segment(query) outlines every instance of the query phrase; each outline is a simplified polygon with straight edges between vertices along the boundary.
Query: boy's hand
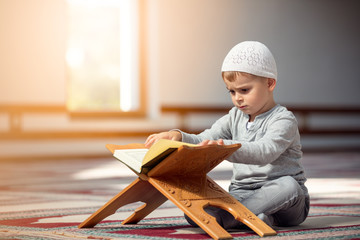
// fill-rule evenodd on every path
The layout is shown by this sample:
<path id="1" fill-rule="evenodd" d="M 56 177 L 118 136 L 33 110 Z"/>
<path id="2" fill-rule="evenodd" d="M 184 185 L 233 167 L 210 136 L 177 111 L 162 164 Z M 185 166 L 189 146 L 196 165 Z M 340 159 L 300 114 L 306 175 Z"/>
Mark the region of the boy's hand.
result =
<path id="1" fill-rule="evenodd" d="M 182 140 L 182 136 L 180 132 L 176 131 L 169 131 L 167 132 L 163 132 L 155 134 L 150 135 L 145 142 L 145 147 L 149 148 L 150 147 L 157 141 L 160 139 L 166 139 L 170 140 L 181 141 Z"/>
<path id="2" fill-rule="evenodd" d="M 201 146 L 210 145 L 224 145 L 223 139 L 218 139 L 220 140 L 205 140 L 198 144 Z"/>

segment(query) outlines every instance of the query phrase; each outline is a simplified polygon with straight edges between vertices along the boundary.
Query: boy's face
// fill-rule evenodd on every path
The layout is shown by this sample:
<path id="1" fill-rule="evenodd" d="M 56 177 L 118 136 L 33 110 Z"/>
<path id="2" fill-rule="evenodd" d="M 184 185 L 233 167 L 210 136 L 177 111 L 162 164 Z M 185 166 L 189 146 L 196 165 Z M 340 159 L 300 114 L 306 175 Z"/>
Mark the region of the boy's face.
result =
<path id="1" fill-rule="evenodd" d="M 277 82 L 273 79 L 261 77 L 249 74 L 239 73 L 233 81 L 231 81 L 224 79 L 227 88 L 231 96 L 233 104 L 239 109 L 250 116 L 250 121 L 254 121 L 255 117 L 269 110 L 275 106 L 275 102 L 273 98 L 273 91 Z"/>

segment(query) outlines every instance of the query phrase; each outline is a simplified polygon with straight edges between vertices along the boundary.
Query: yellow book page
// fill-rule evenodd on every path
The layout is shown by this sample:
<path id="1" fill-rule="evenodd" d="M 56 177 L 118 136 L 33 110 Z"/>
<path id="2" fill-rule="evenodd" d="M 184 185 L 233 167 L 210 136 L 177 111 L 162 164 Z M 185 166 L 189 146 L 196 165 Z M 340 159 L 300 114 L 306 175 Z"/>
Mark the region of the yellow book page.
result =
<path id="1" fill-rule="evenodd" d="M 176 141 L 164 139 L 160 139 L 150 147 L 149 151 L 146 154 L 142 162 L 142 164 L 143 166 L 155 159 L 159 156 L 162 156 L 164 152 L 172 151 L 184 145 L 194 147 L 199 146 L 199 145 L 187 143 Z"/>

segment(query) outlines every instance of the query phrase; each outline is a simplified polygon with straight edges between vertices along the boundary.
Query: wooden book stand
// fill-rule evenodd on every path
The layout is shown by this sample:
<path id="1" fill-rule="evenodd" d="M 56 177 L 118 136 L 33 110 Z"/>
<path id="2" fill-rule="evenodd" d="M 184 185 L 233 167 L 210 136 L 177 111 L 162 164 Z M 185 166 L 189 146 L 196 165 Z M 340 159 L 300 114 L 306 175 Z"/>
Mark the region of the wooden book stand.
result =
<path id="1" fill-rule="evenodd" d="M 140 201 L 145 203 L 136 210 L 132 215 L 122 222 L 122 224 L 135 224 L 144 218 L 167 200 L 169 199 L 206 232 L 214 239 L 232 239 L 232 236 L 216 222 L 216 219 L 205 212 L 204 208 L 211 205 L 226 210 L 230 213 L 238 220 L 245 224 L 261 236 L 276 235 L 276 232 L 257 217 L 210 178 L 206 174 L 240 147 L 240 144 L 226 146 L 212 145 L 197 147 L 192 147 L 182 146 L 157 165 L 146 174 L 138 174 L 138 178 L 93 214 L 89 218 L 79 225 L 79 228 L 86 228 L 93 227 L 98 223 L 110 215 L 114 214 L 116 210 L 125 205 Z M 114 145 L 106 145 L 113 153 L 116 149 L 123 148 L 125 146 Z M 131 145 L 126 145 L 127 148 L 139 148 L 139 144 Z"/>

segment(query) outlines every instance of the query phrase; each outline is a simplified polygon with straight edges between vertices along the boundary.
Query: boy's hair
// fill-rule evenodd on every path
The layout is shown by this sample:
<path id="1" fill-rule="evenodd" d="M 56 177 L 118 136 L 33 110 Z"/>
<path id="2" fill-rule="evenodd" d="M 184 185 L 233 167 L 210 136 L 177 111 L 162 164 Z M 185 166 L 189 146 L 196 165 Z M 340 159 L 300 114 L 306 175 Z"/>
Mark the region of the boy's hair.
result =
<path id="1" fill-rule="evenodd" d="M 224 59 L 221 71 L 224 72 L 231 72 L 231 71 L 247 73 L 257 76 L 269 78 L 277 79 L 277 69 L 275 60 L 272 54 L 268 48 L 263 44 L 259 42 L 253 41 L 246 41 L 238 44 L 232 48 Z"/>
<path id="2" fill-rule="evenodd" d="M 223 73 L 222 71 L 222 76 L 223 80 L 228 80 L 226 81 L 234 82 L 239 75 L 251 77 L 261 77 L 259 76 L 258 76 L 248 73 L 236 71 L 224 71 Z"/>

